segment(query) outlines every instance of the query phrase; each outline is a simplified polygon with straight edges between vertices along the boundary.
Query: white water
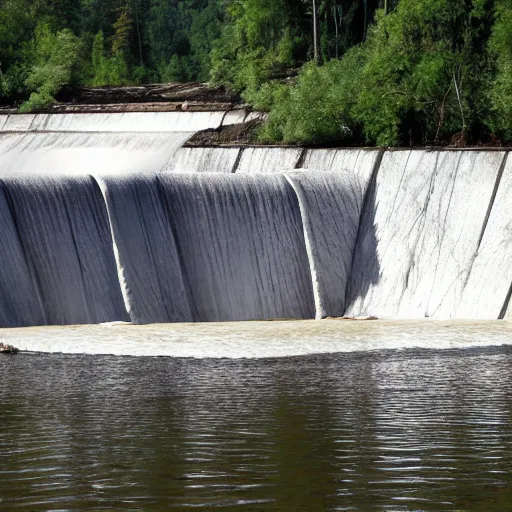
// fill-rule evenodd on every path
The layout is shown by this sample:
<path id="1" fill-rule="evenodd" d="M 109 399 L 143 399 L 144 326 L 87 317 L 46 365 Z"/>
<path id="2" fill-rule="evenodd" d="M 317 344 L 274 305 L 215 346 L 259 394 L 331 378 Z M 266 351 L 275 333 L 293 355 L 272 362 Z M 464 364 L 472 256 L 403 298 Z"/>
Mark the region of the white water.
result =
<path id="1" fill-rule="evenodd" d="M 171 172 L 213 172 L 230 173 L 234 172 L 237 159 L 241 150 L 238 148 L 218 148 L 214 147 L 200 148 L 189 148 L 183 147 L 177 151 L 165 170 Z"/>
<path id="2" fill-rule="evenodd" d="M 3 212 L 7 219 L 14 219 L 15 232 L 8 228 L 7 235 L 2 237 L 8 248 L 14 248 L 20 263 L 15 275 L 25 273 L 20 280 L 22 292 L 30 302 L 18 311 L 20 317 L 12 322 L 7 319 L 6 325 L 30 325 L 43 317 L 45 325 L 58 325 L 101 322 L 128 319 L 125 313 L 116 272 L 108 221 L 100 190 L 88 176 L 79 177 L 29 176 L 3 179 L 3 192 L 10 205 Z M 15 283 L 8 283 L 9 288 L 4 289 L 0 311 L 11 310 L 11 293 L 19 303 L 20 291 Z M 2 268 L 2 275 L 11 278 Z"/>
<path id="3" fill-rule="evenodd" d="M 64 174 L 70 175 L 99 174 L 123 174 L 135 172 L 153 173 L 160 171 L 174 154 L 186 141 L 191 133 L 181 132 L 159 133 L 99 133 L 49 132 L 47 133 L 8 133 L 0 136 L 0 175 L 38 173 L 47 175 Z"/>
<path id="4" fill-rule="evenodd" d="M 192 133 L 201 130 L 220 127 L 225 116 L 224 112 L 217 111 L 215 112 L 136 112 L 114 113 L 52 114 L 16 114 L 5 116 L 3 126 L 0 120 L 0 129 L 5 132 L 12 131 L 58 131 L 91 132 L 185 132 Z M 234 118 L 228 117 L 225 124 L 236 121 Z"/>
<path id="5" fill-rule="evenodd" d="M 287 178 L 292 186 L 299 201 L 312 281 L 315 304 L 315 316 L 318 320 L 329 316 L 342 317 L 345 310 L 345 292 L 350 275 L 360 216 L 363 206 L 364 191 L 359 188 L 358 184 L 349 171 L 343 174 L 322 172 L 318 174 L 297 172 L 287 174 Z"/>
<path id="6" fill-rule="evenodd" d="M 236 170 L 239 173 L 270 173 L 281 172 L 284 170 L 294 169 L 298 163 L 302 150 L 293 148 L 247 148 L 243 150 L 239 164 Z"/>
<path id="7" fill-rule="evenodd" d="M 512 161 L 501 151 L 385 151 L 367 150 L 302 150 L 298 148 L 181 148 L 192 129 L 234 122 L 246 114 L 237 111 L 224 117 L 224 113 L 181 113 L 0 116 L 0 211 L 3 243 L 0 252 L 0 326 L 87 323 L 130 320 L 136 323 L 250 320 L 358 315 L 374 315 L 385 318 L 466 318 L 495 319 L 506 314 L 512 277 Z"/>
<path id="8" fill-rule="evenodd" d="M 506 345 L 512 345 L 512 322 L 379 321 L 361 322 L 321 320 L 316 321 L 260 322 L 188 324 L 137 326 L 125 325 L 56 327 L 0 330 L 0 339 L 7 343 L 28 351 L 76 354 L 94 354 L 136 356 L 158 356 L 204 358 L 265 358 L 299 356 L 313 354 L 384 350 L 425 349 L 443 350 Z"/>

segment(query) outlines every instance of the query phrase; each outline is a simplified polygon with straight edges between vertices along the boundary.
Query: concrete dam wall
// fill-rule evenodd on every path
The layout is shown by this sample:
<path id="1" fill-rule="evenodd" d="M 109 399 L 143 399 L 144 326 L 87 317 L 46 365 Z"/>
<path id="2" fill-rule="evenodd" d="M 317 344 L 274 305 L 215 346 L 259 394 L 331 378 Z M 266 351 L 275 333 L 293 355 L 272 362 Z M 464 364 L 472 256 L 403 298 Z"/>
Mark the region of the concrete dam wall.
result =
<path id="1" fill-rule="evenodd" d="M 176 113 L 0 116 L 0 327 L 131 321 L 135 323 L 220 321 L 372 315 L 382 318 L 451 318 L 497 319 L 509 316 L 512 285 L 512 160 L 507 151 L 458 151 L 268 148 L 187 148 L 182 145 L 195 131 L 241 121 L 242 112 Z"/>

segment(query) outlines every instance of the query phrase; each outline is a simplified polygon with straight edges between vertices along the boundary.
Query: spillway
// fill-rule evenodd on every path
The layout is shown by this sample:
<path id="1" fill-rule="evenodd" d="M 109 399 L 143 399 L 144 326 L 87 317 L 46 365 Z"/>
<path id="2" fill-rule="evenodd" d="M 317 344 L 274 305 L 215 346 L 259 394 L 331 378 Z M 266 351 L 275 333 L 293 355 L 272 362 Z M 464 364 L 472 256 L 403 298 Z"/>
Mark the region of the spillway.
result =
<path id="1" fill-rule="evenodd" d="M 4 175 L 8 173 L 27 173 L 31 172 L 71 174 L 103 173 L 158 172 L 166 166 L 191 135 L 201 130 L 214 129 L 237 122 L 240 114 L 230 116 L 224 112 L 162 112 L 148 113 L 129 112 L 125 113 L 95 114 L 35 114 L 0 116 L 0 172 Z"/>
<path id="2" fill-rule="evenodd" d="M 0 116 L 0 211 L 2 242 L 0 253 L 0 327 L 129 321 L 140 324 L 176 322 L 211 322 L 374 315 L 383 318 L 426 318 L 494 319 L 511 317 L 512 271 L 512 160 L 507 151 L 331 149 L 252 147 L 183 147 L 187 139 L 198 130 L 216 128 L 245 119 L 244 111 L 101 114 L 48 114 Z"/>

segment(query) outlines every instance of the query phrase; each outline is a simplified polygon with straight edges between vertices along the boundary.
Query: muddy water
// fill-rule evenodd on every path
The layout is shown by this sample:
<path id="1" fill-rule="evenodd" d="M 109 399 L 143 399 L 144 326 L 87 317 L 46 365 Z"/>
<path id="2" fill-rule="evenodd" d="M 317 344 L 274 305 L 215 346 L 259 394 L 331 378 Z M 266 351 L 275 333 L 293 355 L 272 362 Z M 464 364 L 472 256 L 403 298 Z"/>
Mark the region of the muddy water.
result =
<path id="1" fill-rule="evenodd" d="M 512 509 L 512 347 L 482 346 L 511 340 L 507 324 L 499 323 L 486 334 L 481 324 L 472 325 L 425 323 L 430 329 L 415 324 L 399 329 L 394 323 L 328 324 L 322 336 L 313 323 L 250 324 L 214 326 L 207 340 L 201 326 L 176 328 L 163 326 L 24 330 L 27 344 L 55 342 L 54 349 L 85 343 L 89 330 L 90 346 L 106 345 L 105 351 L 115 349 L 113 340 L 124 348 L 155 343 L 175 345 L 177 353 L 195 355 L 188 345 L 198 344 L 195 354 L 203 359 L 42 354 L 23 354 L 0 357 L 0 510 L 178 510 L 216 508 L 221 510 L 308 511 L 318 510 L 403 511 L 503 511 Z M 288 357 L 268 357 L 285 353 L 286 344 L 296 345 L 300 331 L 304 342 L 289 353 L 330 346 L 330 352 L 344 344 L 360 350 Z M 21 331 L 1 331 L 0 337 L 21 342 Z M 261 343 L 260 358 L 249 358 L 255 344 Z M 378 349 L 378 340 L 390 350 Z"/>

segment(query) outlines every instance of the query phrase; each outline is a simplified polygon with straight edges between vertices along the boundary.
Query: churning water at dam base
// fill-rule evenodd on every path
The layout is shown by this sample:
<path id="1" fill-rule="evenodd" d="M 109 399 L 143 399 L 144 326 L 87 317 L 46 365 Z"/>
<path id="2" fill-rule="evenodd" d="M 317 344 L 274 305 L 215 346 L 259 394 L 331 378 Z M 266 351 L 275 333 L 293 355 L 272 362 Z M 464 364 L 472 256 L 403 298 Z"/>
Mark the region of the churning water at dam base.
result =
<path id="1" fill-rule="evenodd" d="M 47 353 L 129 356 L 146 357 L 254 359 L 306 356 L 316 354 L 328 354 L 415 349 L 430 350 L 444 350 L 507 346 L 512 345 L 512 323 L 505 321 L 459 321 L 413 320 L 399 321 L 304 320 L 297 321 L 194 323 L 140 325 L 118 324 L 0 329 L 0 340 L 23 351 Z"/>

